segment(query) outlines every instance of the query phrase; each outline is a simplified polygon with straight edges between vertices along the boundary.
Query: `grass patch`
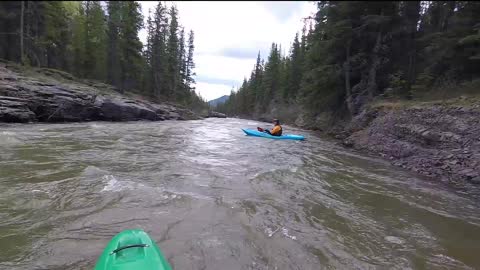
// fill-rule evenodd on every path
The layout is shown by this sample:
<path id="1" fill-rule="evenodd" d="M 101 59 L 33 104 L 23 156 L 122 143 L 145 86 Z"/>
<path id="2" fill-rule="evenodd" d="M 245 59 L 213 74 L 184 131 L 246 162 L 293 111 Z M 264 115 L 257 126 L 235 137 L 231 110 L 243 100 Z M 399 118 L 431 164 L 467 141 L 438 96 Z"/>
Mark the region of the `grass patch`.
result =
<path id="1" fill-rule="evenodd" d="M 21 76 L 26 78 L 26 80 L 36 80 L 45 83 L 56 85 L 63 85 L 67 88 L 74 90 L 85 92 L 92 92 L 98 94 L 120 95 L 118 89 L 111 85 L 95 80 L 78 78 L 67 72 L 55 69 L 38 67 L 24 66 L 17 63 L 0 59 L 0 63 L 5 65 L 5 68 L 14 72 Z"/>
<path id="2" fill-rule="evenodd" d="M 458 84 L 446 83 L 440 86 L 432 88 L 429 91 L 414 93 L 414 99 L 417 100 L 427 101 L 436 100 L 449 100 L 457 98 L 462 96 L 471 97 L 480 97 L 480 79 L 475 79 L 470 81 L 465 81 Z"/>
<path id="3" fill-rule="evenodd" d="M 480 79 L 476 79 L 474 80 L 455 85 L 448 85 L 432 89 L 433 90 L 415 94 L 412 100 L 389 98 L 390 99 L 382 98 L 378 98 L 370 104 L 370 108 L 383 108 L 389 110 L 397 110 L 414 107 L 428 107 L 436 105 L 451 106 L 460 106 L 467 107 L 480 106 Z"/>
<path id="4" fill-rule="evenodd" d="M 46 68 L 36 68 L 35 71 L 36 73 L 40 74 L 60 80 L 73 81 L 75 81 L 75 77 L 71 74 L 66 72 L 54 69 Z"/>

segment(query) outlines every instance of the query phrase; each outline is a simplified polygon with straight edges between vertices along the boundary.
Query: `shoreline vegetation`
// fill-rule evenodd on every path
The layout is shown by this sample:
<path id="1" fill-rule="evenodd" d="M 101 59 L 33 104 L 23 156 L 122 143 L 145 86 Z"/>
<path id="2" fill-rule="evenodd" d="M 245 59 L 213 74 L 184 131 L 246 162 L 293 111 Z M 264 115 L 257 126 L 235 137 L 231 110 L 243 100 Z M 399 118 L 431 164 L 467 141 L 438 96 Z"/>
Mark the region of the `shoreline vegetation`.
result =
<path id="1" fill-rule="evenodd" d="M 169 6 L 160 1 L 153 10 L 149 10 L 146 24 L 139 1 L 5 1 L 0 4 L 0 59 L 20 64 L 25 71 L 39 69 L 47 76 L 49 71 L 56 76 L 84 81 L 91 81 L 97 87 L 111 89 L 121 94 L 132 94 L 159 103 L 171 103 L 207 115 L 208 105 L 195 91 L 194 32 L 185 28 L 179 24 L 179 14 L 175 5 Z M 139 38 L 139 33 L 143 28 L 147 33 L 147 41 L 144 45 Z"/>
<path id="2" fill-rule="evenodd" d="M 343 145 L 384 157 L 395 165 L 458 186 L 465 184 L 480 184 L 480 86 L 480 3 L 475 1 L 408 1 L 386 2 L 358 1 L 318 1 L 316 15 L 312 18 L 306 18 L 304 28 L 295 37 L 288 52 L 284 54 L 281 45 L 273 43 L 269 54 L 264 60 L 259 53 L 250 76 L 245 78 L 241 87 L 231 93 L 225 103 L 216 106 L 216 110 L 229 116 L 268 121 L 274 118 L 302 128 L 322 131 L 342 141 Z"/>
<path id="3" fill-rule="evenodd" d="M 201 119 L 202 117 L 185 107 L 169 102 L 159 102 L 154 99 L 132 93 L 121 94 L 113 86 L 96 81 L 76 78 L 70 74 L 59 70 L 40 68 L 26 68 L 10 62 L 0 61 L 0 122 L 22 123 L 35 122 L 71 122 L 94 121 L 124 121 L 147 120 L 153 121 L 172 120 L 186 120 Z"/>

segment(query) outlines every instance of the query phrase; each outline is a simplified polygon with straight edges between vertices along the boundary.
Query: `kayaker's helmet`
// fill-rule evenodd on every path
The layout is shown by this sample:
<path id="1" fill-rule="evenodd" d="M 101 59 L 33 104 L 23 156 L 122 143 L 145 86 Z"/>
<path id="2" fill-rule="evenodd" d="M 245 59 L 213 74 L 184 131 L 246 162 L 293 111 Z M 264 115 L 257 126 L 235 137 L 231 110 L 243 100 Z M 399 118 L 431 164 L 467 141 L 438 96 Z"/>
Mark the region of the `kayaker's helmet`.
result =
<path id="1" fill-rule="evenodd" d="M 274 119 L 273 121 L 276 125 L 280 125 L 280 123 L 278 119 Z"/>

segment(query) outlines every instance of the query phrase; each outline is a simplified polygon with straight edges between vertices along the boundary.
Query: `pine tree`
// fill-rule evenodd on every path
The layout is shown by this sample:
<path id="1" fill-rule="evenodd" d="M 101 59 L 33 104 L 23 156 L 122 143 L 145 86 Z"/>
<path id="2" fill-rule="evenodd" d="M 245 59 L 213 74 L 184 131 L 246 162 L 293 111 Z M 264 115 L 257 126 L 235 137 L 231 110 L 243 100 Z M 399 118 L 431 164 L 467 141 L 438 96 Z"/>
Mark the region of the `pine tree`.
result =
<path id="1" fill-rule="evenodd" d="M 150 63 L 151 67 L 153 80 L 152 82 L 154 95 L 158 98 L 166 97 L 168 93 L 167 76 L 167 48 L 168 20 L 166 7 L 160 2 L 159 2 L 156 7 L 153 19 L 152 33 L 148 36 L 151 41 L 151 59 Z"/>
<path id="2" fill-rule="evenodd" d="M 19 25 L 21 18 L 21 11 L 22 7 L 20 2 L 8 1 L 2 1 L 0 4 L 0 58 L 1 58 L 13 61 L 20 61 L 20 57 L 18 48 L 20 44 L 20 40 L 16 33 L 20 32 Z M 24 24 L 26 24 L 29 17 L 24 15 Z M 24 33 L 24 37 L 25 35 L 28 33 Z M 28 9 L 28 3 L 27 6 Z"/>
<path id="3" fill-rule="evenodd" d="M 152 18 L 152 13 L 150 9 L 149 9 L 147 21 L 147 44 L 145 45 L 143 53 L 144 63 L 143 73 L 145 77 L 142 85 L 142 89 L 145 94 L 153 97 L 155 95 L 153 87 L 153 81 L 152 58 L 153 36 L 154 30 L 154 26 Z"/>
<path id="4" fill-rule="evenodd" d="M 176 96 L 176 100 L 182 103 L 183 103 L 187 102 L 188 96 L 188 92 L 186 84 L 186 60 L 185 37 L 185 32 L 183 28 L 180 29 L 179 35 L 178 62 L 179 79 L 176 87 L 177 91 Z"/>
<path id="5" fill-rule="evenodd" d="M 186 60 L 186 75 L 185 73 L 187 88 L 191 91 L 195 90 L 194 89 L 195 80 L 194 80 L 193 76 L 195 76 L 195 72 L 194 71 L 195 65 L 193 57 L 194 55 L 194 33 L 192 29 L 189 34 L 188 43 L 188 50 Z"/>
<path id="6" fill-rule="evenodd" d="M 121 34 L 120 30 L 121 26 L 121 17 L 122 2 L 112 1 L 108 1 L 108 32 L 107 30 L 108 37 L 108 41 L 107 46 L 108 50 L 107 59 L 107 82 L 113 85 L 119 89 L 122 89 L 122 73 L 121 58 L 122 54 L 120 53 L 121 45 Z"/>
<path id="7" fill-rule="evenodd" d="M 300 43 L 298 38 L 298 34 L 296 34 L 292 47 L 291 53 L 289 57 L 289 60 L 286 67 L 287 71 L 286 87 L 283 96 L 286 99 L 292 99 L 296 94 L 300 87 L 300 83 L 302 78 L 303 60 L 303 56 L 305 52 L 305 46 L 306 38 L 304 33 L 302 39 L 302 43 Z"/>
<path id="8" fill-rule="evenodd" d="M 251 83 L 254 95 L 255 104 L 259 104 L 263 99 L 263 92 L 262 86 L 263 76 L 264 66 L 263 62 L 261 58 L 260 52 L 258 52 L 257 58 L 252 78 L 252 83 Z"/>
<path id="9" fill-rule="evenodd" d="M 43 65 L 50 68 L 66 69 L 67 66 L 65 62 L 66 56 L 66 44 L 68 44 L 68 23 L 65 9 L 62 2 L 50 1 L 44 1 L 42 6 L 44 17 L 43 34 L 39 40 L 39 44 L 44 51 Z"/>
<path id="10" fill-rule="evenodd" d="M 77 9 L 78 9 L 77 13 L 73 15 L 72 26 L 72 49 L 73 57 L 72 70 L 75 75 L 79 77 L 85 77 L 84 62 L 86 58 L 85 53 L 85 45 L 84 41 L 86 28 L 85 25 L 85 17 L 83 5 L 78 5 Z"/>
<path id="11" fill-rule="evenodd" d="M 180 74 L 179 66 L 180 68 L 179 59 L 179 45 L 178 28 L 179 28 L 177 15 L 178 13 L 176 7 L 172 6 L 169 12 L 170 20 L 168 37 L 167 48 L 167 72 L 166 76 L 167 80 L 167 86 L 168 88 L 166 94 L 167 98 L 171 99 L 174 98 L 177 93 L 180 79 L 179 72 Z"/>
<path id="12" fill-rule="evenodd" d="M 152 52 L 153 40 L 154 27 L 152 18 L 151 14 L 152 15 L 151 9 L 150 8 L 148 12 L 147 23 L 147 30 L 146 28 L 147 34 L 147 43 L 145 47 L 144 56 L 148 64 L 151 65 Z"/>
<path id="13" fill-rule="evenodd" d="M 124 2 L 121 11 L 122 21 L 120 29 L 120 44 L 121 62 L 120 60 L 121 70 L 122 90 L 132 90 L 138 88 L 141 84 L 142 78 L 142 51 L 143 45 L 138 37 L 138 33 L 143 26 L 143 16 L 141 12 L 141 7 L 139 3 L 135 1 Z"/>
<path id="14" fill-rule="evenodd" d="M 280 54 L 277 43 L 272 43 L 271 51 L 266 64 L 265 65 L 265 70 L 262 83 L 262 87 L 264 92 L 263 100 L 261 102 L 261 109 L 264 113 L 268 108 L 272 101 L 272 100 L 277 93 L 279 89 L 280 67 Z"/>
<path id="15" fill-rule="evenodd" d="M 106 33 L 106 16 L 99 1 L 85 1 L 86 9 L 84 29 L 85 37 L 85 60 L 83 69 L 83 73 L 85 77 L 104 81 L 106 77 L 106 51 L 107 53 L 106 42 L 107 38 Z"/>

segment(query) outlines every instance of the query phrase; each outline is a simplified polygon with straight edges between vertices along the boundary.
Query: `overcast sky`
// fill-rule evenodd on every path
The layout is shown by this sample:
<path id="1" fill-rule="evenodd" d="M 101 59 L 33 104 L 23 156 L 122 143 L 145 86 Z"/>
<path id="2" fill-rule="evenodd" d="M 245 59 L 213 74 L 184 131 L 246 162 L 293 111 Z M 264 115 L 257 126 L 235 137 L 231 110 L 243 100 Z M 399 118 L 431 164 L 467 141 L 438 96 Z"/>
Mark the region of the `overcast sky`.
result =
<path id="1" fill-rule="evenodd" d="M 196 77 L 196 91 L 207 101 L 230 93 L 232 87 L 240 87 L 244 77 L 248 77 L 255 63 L 258 51 L 260 51 L 262 58 L 266 59 L 272 42 L 281 43 L 283 52 L 288 53 L 292 41 L 296 32 L 300 32 L 304 23 L 302 18 L 312 15 L 316 11 L 314 3 L 310 1 L 272 2 L 167 2 L 168 7 L 175 3 L 179 11 L 179 20 L 181 25 L 185 27 L 186 32 L 193 30 L 195 34 L 194 44 L 195 48 L 194 56 Z M 149 9 L 154 10 L 158 1 L 140 1 L 146 24 Z M 141 40 L 145 43 L 146 39 L 146 33 L 143 29 L 140 33 Z"/>

